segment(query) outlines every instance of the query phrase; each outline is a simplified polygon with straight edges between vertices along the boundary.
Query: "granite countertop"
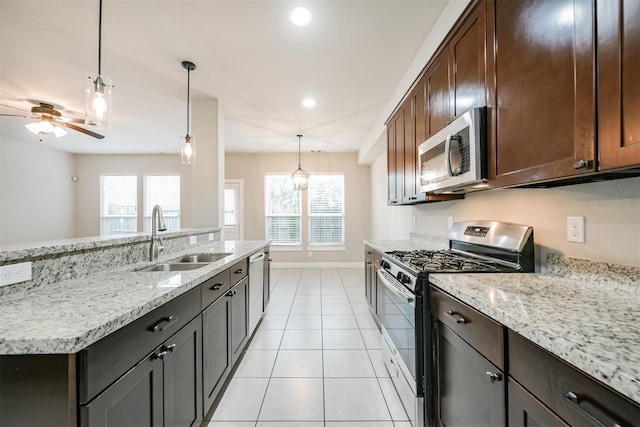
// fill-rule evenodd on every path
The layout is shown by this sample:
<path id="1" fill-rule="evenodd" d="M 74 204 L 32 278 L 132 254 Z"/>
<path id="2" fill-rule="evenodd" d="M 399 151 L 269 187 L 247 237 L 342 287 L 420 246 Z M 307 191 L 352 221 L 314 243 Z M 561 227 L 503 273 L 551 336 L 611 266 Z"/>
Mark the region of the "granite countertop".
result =
<path id="1" fill-rule="evenodd" d="M 72 280 L 66 280 L 29 290 L 10 294 L 0 299 L 0 354 L 60 354 L 75 353 L 212 277 L 236 262 L 269 245 L 269 241 L 227 241 L 196 247 L 161 257 L 160 262 L 174 259 L 189 253 L 214 253 L 231 252 L 232 255 L 196 270 L 175 272 L 140 272 L 136 270 L 157 262 L 142 262 Z"/>
<path id="2" fill-rule="evenodd" d="M 539 274 L 503 274 L 430 274 L 429 279 L 433 284 L 564 360 L 640 404 L 640 329 L 637 324 L 640 311 L 640 288 L 636 286 L 614 286 L 593 281 Z"/>

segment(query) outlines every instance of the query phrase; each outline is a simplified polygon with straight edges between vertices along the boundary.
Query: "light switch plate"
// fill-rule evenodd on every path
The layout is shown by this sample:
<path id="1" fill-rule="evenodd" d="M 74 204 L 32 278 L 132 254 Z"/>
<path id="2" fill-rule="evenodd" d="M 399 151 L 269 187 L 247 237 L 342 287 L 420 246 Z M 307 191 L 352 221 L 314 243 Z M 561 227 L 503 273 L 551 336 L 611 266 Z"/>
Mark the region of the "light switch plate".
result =
<path id="1" fill-rule="evenodd" d="M 208 236 L 208 241 L 213 241 L 214 237 L 214 234 L 213 233 L 209 233 Z"/>
<path id="2" fill-rule="evenodd" d="M 197 237 L 195 236 L 191 236 L 190 235 L 189 240 L 190 245 L 195 245 L 197 242 Z"/>
<path id="3" fill-rule="evenodd" d="M 447 224 L 448 222 L 448 229 L 451 229 L 454 223 L 454 219 L 453 216 L 449 216 L 448 219 Z"/>
<path id="4" fill-rule="evenodd" d="M 585 243 L 585 217 L 567 217 L 567 241 L 570 242 Z"/>

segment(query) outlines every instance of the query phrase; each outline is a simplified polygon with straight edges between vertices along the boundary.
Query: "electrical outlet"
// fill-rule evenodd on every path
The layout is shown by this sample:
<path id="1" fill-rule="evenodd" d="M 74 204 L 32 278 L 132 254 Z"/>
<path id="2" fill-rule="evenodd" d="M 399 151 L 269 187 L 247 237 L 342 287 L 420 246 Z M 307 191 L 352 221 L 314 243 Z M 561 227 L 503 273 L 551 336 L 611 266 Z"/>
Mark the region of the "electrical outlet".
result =
<path id="1" fill-rule="evenodd" d="M 4 286 L 31 280 L 32 276 L 32 262 L 24 262 L 26 263 L 12 264 L 8 265 L 0 266 L 0 286 Z"/>
<path id="2" fill-rule="evenodd" d="M 190 235 L 189 240 L 190 245 L 195 245 L 197 242 L 197 237 L 195 236 L 191 236 Z"/>
<path id="3" fill-rule="evenodd" d="M 453 216 L 449 216 L 447 221 L 448 225 L 448 229 L 451 229 L 454 223 L 454 219 Z"/>
<path id="4" fill-rule="evenodd" d="M 310 258 L 314 255 L 313 254 L 310 250 L 308 253 L 308 257 Z"/>
<path id="5" fill-rule="evenodd" d="M 214 239 L 214 233 L 209 233 L 208 236 L 208 241 L 213 241 Z"/>
<path id="6" fill-rule="evenodd" d="M 581 243 L 585 243 L 585 217 L 567 217 L 567 241 Z"/>
<path id="7" fill-rule="evenodd" d="M 414 214 L 412 217 L 412 224 L 413 228 L 416 228 L 417 226 L 417 218 Z"/>

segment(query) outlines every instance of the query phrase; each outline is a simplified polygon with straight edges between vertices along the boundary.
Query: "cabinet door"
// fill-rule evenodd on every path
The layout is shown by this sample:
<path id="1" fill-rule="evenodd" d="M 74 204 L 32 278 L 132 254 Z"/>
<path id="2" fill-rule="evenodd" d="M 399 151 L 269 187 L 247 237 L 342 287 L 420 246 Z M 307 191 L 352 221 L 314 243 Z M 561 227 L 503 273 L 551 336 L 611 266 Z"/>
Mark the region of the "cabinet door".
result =
<path id="1" fill-rule="evenodd" d="M 81 427 L 120 427 L 125 426 L 148 427 L 161 427 L 163 423 L 163 374 L 162 361 L 154 356 L 155 352 L 143 360 L 88 404 L 80 407 Z"/>
<path id="2" fill-rule="evenodd" d="M 485 47 L 486 33 L 486 2 L 482 1 L 478 5 L 464 21 L 450 42 L 450 52 L 451 110 L 452 117 L 457 117 L 473 107 L 480 107 L 486 105 L 485 89 L 486 85 L 486 51 Z"/>
<path id="3" fill-rule="evenodd" d="M 387 172 L 388 194 L 388 205 L 398 204 L 397 181 L 396 158 L 395 140 L 396 142 L 396 120 L 394 116 L 387 126 Z"/>
<path id="4" fill-rule="evenodd" d="M 488 38 L 488 81 L 496 84 L 490 88 L 489 152 L 488 163 L 490 184 L 494 186 L 506 186 L 564 178 L 595 171 L 595 121 L 593 0 L 491 0 L 489 4 L 488 26 L 494 34 Z"/>
<path id="5" fill-rule="evenodd" d="M 402 179 L 403 183 L 402 188 L 402 204 L 408 204 L 415 203 L 417 199 L 417 159 L 416 148 L 415 125 L 415 103 L 413 92 L 403 106 L 403 113 L 404 137 L 402 149 L 403 162 L 402 166 Z"/>
<path id="6" fill-rule="evenodd" d="M 508 384 L 508 423 L 509 427 L 534 427 L 538 426 L 551 427 L 568 427 L 568 425 L 516 382 L 509 377 Z"/>
<path id="7" fill-rule="evenodd" d="M 231 338 L 232 360 L 233 364 L 236 361 L 244 347 L 245 342 L 248 337 L 248 299 L 249 295 L 248 290 L 248 278 L 246 277 L 231 289 Z"/>
<path id="8" fill-rule="evenodd" d="M 598 62 L 598 135 L 600 170 L 605 170 L 640 165 L 640 81 L 638 77 L 640 73 L 640 3 L 636 0 L 597 0 Z"/>
<path id="9" fill-rule="evenodd" d="M 503 379 L 503 373 L 473 348 L 438 320 L 437 357 L 438 386 L 437 407 L 439 425 L 448 427 L 461 426 L 505 426 L 505 387 Z M 496 375 L 492 381 L 490 374 Z"/>
<path id="10" fill-rule="evenodd" d="M 269 251 L 265 251 L 265 258 L 263 274 L 263 312 L 266 311 L 270 296 L 270 266 L 271 262 L 270 255 Z"/>
<path id="11" fill-rule="evenodd" d="M 203 390 L 204 412 L 208 411 L 227 376 L 232 366 L 231 359 L 230 341 L 231 321 L 231 298 L 227 296 L 223 296 L 207 308 L 202 314 L 203 348 Z"/>
<path id="12" fill-rule="evenodd" d="M 427 105 L 426 110 L 426 127 L 427 137 L 431 136 L 439 131 L 449 123 L 451 118 L 449 100 L 449 64 L 448 51 L 446 50 L 439 54 L 427 70 L 425 75 L 426 97 L 426 101 Z"/>
<path id="13" fill-rule="evenodd" d="M 160 350 L 168 353 L 163 357 L 164 381 L 164 427 L 187 427 L 198 426 L 203 417 L 202 384 L 202 321 L 199 315 L 161 346 Z"/>

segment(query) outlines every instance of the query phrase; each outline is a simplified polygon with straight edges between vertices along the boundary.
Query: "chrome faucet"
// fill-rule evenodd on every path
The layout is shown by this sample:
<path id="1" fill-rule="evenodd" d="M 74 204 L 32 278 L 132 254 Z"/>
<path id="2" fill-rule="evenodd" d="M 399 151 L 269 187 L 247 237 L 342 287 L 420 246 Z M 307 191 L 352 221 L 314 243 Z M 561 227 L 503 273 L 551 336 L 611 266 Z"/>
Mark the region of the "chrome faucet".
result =
<path id="1" fill-rule="evenodd" d="M 160 253 L 162 253 L 164 249 L 162 237 L 157 235 L 157 231 L 165 231 L 167 228 L 164 221 L 161 208 L 158 204 L 153 207 L 151 218 L 152 234 L 151 238 L 150 255 L 150 261 L 156 261 Z"/>

